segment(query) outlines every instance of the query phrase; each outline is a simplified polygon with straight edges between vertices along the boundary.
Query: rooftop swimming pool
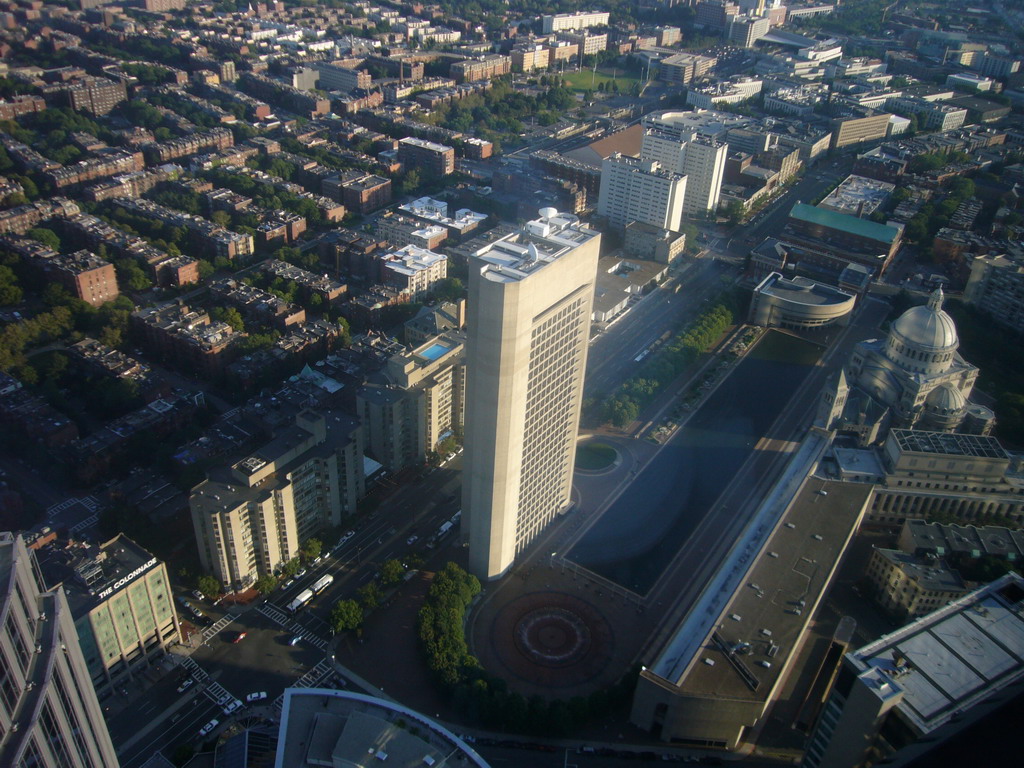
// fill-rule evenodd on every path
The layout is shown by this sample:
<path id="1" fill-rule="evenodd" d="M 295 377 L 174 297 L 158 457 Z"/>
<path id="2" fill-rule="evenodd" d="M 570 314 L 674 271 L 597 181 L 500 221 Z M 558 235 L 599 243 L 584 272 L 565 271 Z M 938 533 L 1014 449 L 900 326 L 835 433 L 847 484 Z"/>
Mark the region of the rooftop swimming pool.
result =
<path id="1" fill-rule="evenodd" d="M 425 349 L 418 353 L 420 356 L 430 361 L 435 361 L 453 348 L 448 345 L 439 342 L 435 342 Z"/>

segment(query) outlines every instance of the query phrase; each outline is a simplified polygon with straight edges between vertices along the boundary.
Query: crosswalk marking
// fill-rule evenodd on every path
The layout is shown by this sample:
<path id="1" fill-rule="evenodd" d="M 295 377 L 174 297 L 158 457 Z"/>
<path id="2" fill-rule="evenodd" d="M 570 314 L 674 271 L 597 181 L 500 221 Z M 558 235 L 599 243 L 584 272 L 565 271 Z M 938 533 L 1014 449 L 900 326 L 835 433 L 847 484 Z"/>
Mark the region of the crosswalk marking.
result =
<path id="1" fill-rule="evenodd" d="M 212 625 L 206 628 L 202 631 L 202 635 L 204 642 L 208 640 L 238 618 L 238 616 L 232 613 L 228 613 Z"/>
<path id="2" fill-rule="evenodd" d="M 259 612 L 292 633 L 301 637 L 315 647 L 321 650 L 326 650 L 328 646 L 328 641 L 317 635 L 275 607 L 265 603 L 258 608 Z"/>
<path id="3" fill-rule="evenodd" d="M 96 523 L 99 517 L 98 514 L 94 514 L 83 520 L 71 528 L 70 530 L 73 535 L 85 529 L 90 527 Z"/>

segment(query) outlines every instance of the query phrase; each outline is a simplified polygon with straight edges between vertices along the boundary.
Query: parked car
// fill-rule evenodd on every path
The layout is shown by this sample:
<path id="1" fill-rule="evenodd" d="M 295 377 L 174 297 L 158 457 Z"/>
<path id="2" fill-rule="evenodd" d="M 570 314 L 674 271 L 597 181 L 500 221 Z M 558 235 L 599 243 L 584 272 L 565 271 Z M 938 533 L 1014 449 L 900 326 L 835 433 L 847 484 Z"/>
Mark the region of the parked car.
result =
<path id="1" fill-rule="evenodd" d="M 177 693 L 182 693 L 189 689 L 195 682 L 195 678 L 189 677 L 182 682 L 177 688 Z"/>
<path id="2" fill-rule="evenodd" d="M 294 579 L 288 579 L 283 583 L 282 588 L 282 589 L 286 590 L 296 583 Z"/>
<path id="3" fill-rule="evenodd" d="M 198 590 L 194 590 L 190 593 L 194 598 L 198 600 L 202 600 L 204 596 L 203 593 Z"/>
<path id="4" fill-rule="evenodd" d="M 225 715 L 229 715 L 241 708 L 243 706 L 241 701 L 237 699 L 233 699 L 223 706 L 223 711 Z"/>
<path id="5" fill-rule="evenodd" d="M 305 568 L 301 568 L 295 575 L 295 578 L 298 579 L 303 577 L 307 574 L 307 570 Z"/>
<path id="6" fill-rule="evenodd" d="M 294 635 L 289 639 L 288 644 L 290 646 L 297 646 L 302 639 L 301 635 Z"/>
<path id="7" fill-rule="evenodd" d="M 246 703 L 251 704 L 257 702 L 266 700 L 268 696 L 266 692 L 260 691 L 262 692 L 255 692 L 251 693 L 246 696 Z"/>
<path id="8" fill-rule="evenodd" d="M 407 540 L 407 545 L 411 546 L 411 545 L 415 544 L 418 540 L 418 536 L 416 535 L 411 535 Z"/>
<path id="9" fill-rule="evenodd" d="M 203 727 L 199 732 L 199 736 L 205 736 L 212 732 L 219 724 L 219 720 L 213 719 L 205 725 Z"/>

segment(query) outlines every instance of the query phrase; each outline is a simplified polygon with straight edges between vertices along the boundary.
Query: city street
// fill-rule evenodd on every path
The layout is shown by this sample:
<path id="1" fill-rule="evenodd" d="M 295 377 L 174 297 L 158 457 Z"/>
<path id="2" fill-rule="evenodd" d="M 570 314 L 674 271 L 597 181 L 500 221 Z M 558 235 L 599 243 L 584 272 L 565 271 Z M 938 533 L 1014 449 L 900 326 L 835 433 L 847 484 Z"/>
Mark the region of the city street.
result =
<path id="1" fill-rule="evenodd" d="M 848 175 L 853 163 L 853 157 L 840 157 L 832 161 L 822 160 L 806 170 L 804 176 L 789 188 L 784 194 L 757 213 L 745 224 L 737 228 L 727 243 L 727 250 L 733 255 L 745 257 L 751 249 L 767 237 L 777 236 L 782 230 L 794 205 L 798 202 L 809 204 Z"/>
<path id="2" fill-rule="evenodd" d="M 731 264 L 708 258 L 702 258 L 681 270 L 679 276 L 671 280 L 664 286 L 646 295 L 591 343 L 588 354 L 587 371 L 584 387 L 585 397 L 596 397 L 610 392 L 638 369 L 641 364 L 635 358 L 654 343 L 668 330 L 676 330 L 706 307 L 705 300 L 720 287 L 722 276 L 732 276 L 735 268 Z M 678 293 L 673 292 L 677 283 L 682 286 Z"/>
<path id="3" fill-rule="evenodd" d="M 323 561 L 289 587 L 277 590 L 265 601 L 226 610 L 202 600 L 197 606 L 216 623 L 202 631 L 204 643 L 184 660 L 181 670 L 167 675 L 156 684 L 131 689 L 129 697 L 139 696 L 118 712 L 107 714 L 112 736 L 125 768 L 135 768 L 159 749 L 169 756 L 181 744 L 199 744 L 198 729 L 215 717 L 220 720 L 219 732 L 229 721 L 268 710 L 285 689 L 299 681 L 312 686 L 332 675 L 329 613 L 336 600 L 354 597 L 357 589 L 371 580 L 385 560 L 417 553 L 434 566 L 450 558 L 450 546 L 457 546 L 457 530 L 436 550 L 427 547 L 427 541 L 460 507 L 459 484 L 460 456 L 455 456 L 442 467 L 431 471 L 422 479 L 404 486 L 355 527 L 357 533 L 333 555 L 325 554 Z M 293 616 L 286 608 L 296 594 L 327 573 L 335 576 L 333 584 Z M 244 700 L 252 692 L 267 692 L 266 703 L 225 716 L 216 702 L 223 698 Z M 177 693 L 177 686 L 188 676 L 198 681 L 183 693 Z M 239 631 L 247 633 L 239 643 L 231 642 Z M 325 553 L 337 543 L 325 540 Z M 406 542 L 413 534 L 419 538 L 411 545 Z M 297 635 L 301 639 L 293 646 L 288 642 Z"/>

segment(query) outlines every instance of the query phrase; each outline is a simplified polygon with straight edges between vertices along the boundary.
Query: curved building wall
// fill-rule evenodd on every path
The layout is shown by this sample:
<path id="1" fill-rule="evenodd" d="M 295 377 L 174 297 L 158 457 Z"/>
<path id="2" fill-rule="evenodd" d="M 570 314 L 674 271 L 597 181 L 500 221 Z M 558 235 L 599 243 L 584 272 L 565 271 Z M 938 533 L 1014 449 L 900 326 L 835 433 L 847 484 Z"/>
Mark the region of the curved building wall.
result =
<path id="1" fill-rule="evenodd" d="M 778 273 L 772 273 L 754 290 L 750 313 L 750 322 L 767 327 L 785 327 L 803 329 L 839 324 L 845 325 L 855 305 L 856 297 L 832 287 L 802 278 L 785 279 Z"/>

